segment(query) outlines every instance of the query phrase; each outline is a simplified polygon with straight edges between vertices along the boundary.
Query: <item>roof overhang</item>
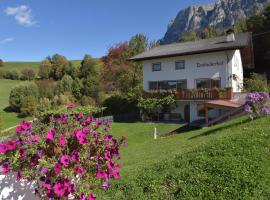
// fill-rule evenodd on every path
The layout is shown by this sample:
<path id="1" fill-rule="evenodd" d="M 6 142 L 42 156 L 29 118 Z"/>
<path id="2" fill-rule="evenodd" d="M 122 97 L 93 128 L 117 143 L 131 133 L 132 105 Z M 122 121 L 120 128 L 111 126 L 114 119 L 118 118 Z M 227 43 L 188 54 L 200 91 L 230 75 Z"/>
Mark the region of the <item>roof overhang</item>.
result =
<path id="1" fill-rule="evenodd" d="M 165 55 L 164 54 L 162 55 L 148 56 L 150 57 L 144 56 L 146 57 L 138 57 L 141 55 L 138 55 L 128 59 L 128 60 L 135 61 L 140 61 L 156 59 L 163 58 L 173 57 L 182 56 L 192 55 L 201 54 L 216 52 L 226 51 L 231 50 L 242 49 L 246 47 L 244 46 L 231 46 L 229 47 L 216 48 L 208 49 L 204 50 L 194 51 L 179 53 L 169 53 Z"/>

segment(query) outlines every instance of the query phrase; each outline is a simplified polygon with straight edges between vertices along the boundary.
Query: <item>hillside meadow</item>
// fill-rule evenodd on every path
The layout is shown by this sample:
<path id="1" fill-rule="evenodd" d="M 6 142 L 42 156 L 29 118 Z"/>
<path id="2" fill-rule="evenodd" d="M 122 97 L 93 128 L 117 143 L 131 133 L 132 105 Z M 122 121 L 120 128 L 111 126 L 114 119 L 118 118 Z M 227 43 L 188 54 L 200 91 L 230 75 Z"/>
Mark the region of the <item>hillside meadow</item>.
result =
<path id="1" fill-rule="evenodd" d="M 40 64 L 40 62 L 5 62 L 4 65 L 4 67 L 1 67 L 1 69 L 6 70 L 16 70 L 20 72 L 23 69 L 27 68 L 32 69 L 37 73 L 38 73 L 38 69 Z M 79 66 L 81 61 L 79 60 L 74 60 L 70 61 L 74 66 Z"/>
<path id="2" fill-rule="evenodd" d="M 174 135 L 163 137 L 153 140 L 151 133 L 155 125 L 143 124 L 113 124 L 114 133 L 118 135 L 124 132 L 127 137 L 127 147 L 121 151 L 122 177 L 119 182 L 114 182 L 108 192 L 100 195 L 105 199 L 269 199 L 270 195 L 270 129 L 269 125 L 270 119 L 266 117 L 251 121 L 245 117 L 244 117 L 222 124 L 207 128 L 182 132 L 183 127 L 176 130 Z M 158 127 L 161 133 L 165 128 Z"/>

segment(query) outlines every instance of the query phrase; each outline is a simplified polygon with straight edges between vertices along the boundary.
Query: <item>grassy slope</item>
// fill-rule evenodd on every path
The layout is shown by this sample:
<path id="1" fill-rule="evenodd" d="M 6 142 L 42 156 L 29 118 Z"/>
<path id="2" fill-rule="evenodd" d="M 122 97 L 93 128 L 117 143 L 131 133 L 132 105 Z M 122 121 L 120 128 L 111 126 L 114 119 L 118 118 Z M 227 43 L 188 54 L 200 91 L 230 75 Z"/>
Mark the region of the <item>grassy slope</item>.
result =
<path id="1" fill-rule="evenodd" d="M 7 128 L 16 125 L 21 119 L 19 118 L 17 113 L 9 112 L 4 112 L 4 109 L 9 105 L 8 100 L 9 102 L 9 94 L 13 87 L 21 82 L 21 81 L 12 80 L 0 79 L 0 113 L 2 121 L 2 128 Z"/>
<path id="2" fill-rule="evenodd" d="M 117 135 L 123 133 L 118 131 L 123 130 L 128 137 L 127 146 L 121 153 L 122 157 L 121 162 L 123 166 L 122 173 L 122 179 L 111 188 L 106 195 L 102 195 L 104 199 L 138 199 L 269 199 L 270 195 L 270 133 L 269 118 L 263 118 L 250 122 L 245 118 L 241 118 L 227 123 L 208 128 L 196 130 L 162 138 L 154 142 L 150 134 L 153 128 L 144 124 L 114 124 L 113 129 Z"/>
<path id="3" fill-rule="evenodd" d="M 20 71 L 25 68 L 30 68 L 36 71 L 37 73 L 38 71 L 38 69 L 40 62 L 5 62 L 4 65 L 5 66 L 0 68 L 6 70 L 15 70 Z M 74 66 L 79 66 L 81 61 L 79 60 L 73 60 L 71 61 Z"/>

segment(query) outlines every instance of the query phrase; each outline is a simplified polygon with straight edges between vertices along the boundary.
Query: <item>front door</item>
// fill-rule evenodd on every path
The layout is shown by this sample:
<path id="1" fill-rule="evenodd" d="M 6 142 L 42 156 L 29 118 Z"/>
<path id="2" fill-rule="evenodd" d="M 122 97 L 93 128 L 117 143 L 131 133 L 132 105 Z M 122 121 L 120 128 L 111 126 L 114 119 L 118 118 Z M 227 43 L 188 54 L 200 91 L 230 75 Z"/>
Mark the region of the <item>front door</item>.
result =
<path id="1" fill-rule="evenodd" d="M 189 123 L 190 121 L 190 106 L 188 103 L 186 106 L 185 104 L 184 111 L 184 118 L 185 122 Z"/>

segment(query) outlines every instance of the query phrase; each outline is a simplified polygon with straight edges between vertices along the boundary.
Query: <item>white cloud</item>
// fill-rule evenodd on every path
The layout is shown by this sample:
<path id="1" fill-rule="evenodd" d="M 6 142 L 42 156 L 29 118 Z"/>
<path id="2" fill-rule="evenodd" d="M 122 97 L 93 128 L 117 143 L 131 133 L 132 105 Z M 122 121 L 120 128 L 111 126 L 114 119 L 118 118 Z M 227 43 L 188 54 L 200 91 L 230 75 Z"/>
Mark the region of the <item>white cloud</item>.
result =
<path id="1" fill-rule="evenodd" d="M 0 39 L 0 44 L 6 44 L 6 43 L 14 41 L 14 38 L 6 38 L 1 40 Z"/>
<path id="2" fill-rule="evenodd" d="M 28 27 L 32 26 L 37 23 L 36 22 L 33 17 L 31 8 L 29 6 L 25 5 L 21 5 L 17 7 L 10 7 L 6 8 L 4 12 L 8 15 L 10 16 L 14 16 L 17 23 L 23 26 Z"/>

